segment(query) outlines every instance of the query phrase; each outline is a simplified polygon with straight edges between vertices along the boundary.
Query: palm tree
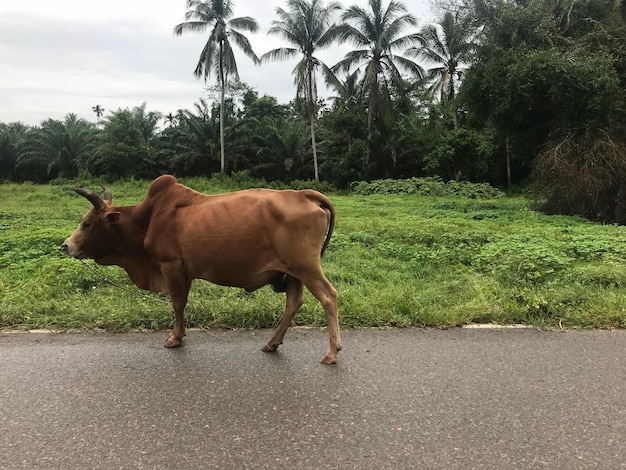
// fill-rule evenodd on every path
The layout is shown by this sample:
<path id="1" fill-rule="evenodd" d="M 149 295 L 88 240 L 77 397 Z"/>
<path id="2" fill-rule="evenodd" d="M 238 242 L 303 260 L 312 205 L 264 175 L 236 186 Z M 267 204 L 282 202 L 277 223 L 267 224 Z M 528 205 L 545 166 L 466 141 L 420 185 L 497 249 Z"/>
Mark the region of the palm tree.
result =
<path id="1" fill-rule="evenodd" d="M 20 122 L 16 122 L 8 124 L 0 123 L 0 180 L 11 179 L 15 168 L 16 163 L 23 150 L 23 146 L 27 135 L 29 131 L 29 127 Z"/>
<path id="2" fill-rule="evenodd" d="M 187 10 L 184 22 L 175 26 L 173 32 L 178 36 L 185 32 L 203 32 L 210 30 L 209 37 L 201 53 L 193 75 L 204 78 L 205 82 L 212 73 L 216 73 L 221 92 L 220 113 L 220 138 L 221 160 L 221 173 L 225 172 L 224 141 L 224 105 L 226 84 L 230 74 L 238 81 L 239 75 L 232 45 L 232 41 L 249 57 L 257 64 L 261 62 L 253 50 L 249 41 L 240 31 L 257 32 L 258 24 L 252 17 L 244 17 L 232 18 L 234 6 L 233 0 L 187 0 Z"/>
<path id="3" fill-rule="evenodd" d="M 293 47 L 284 47 L 271 50 L 262 56 L 262 61 L 269 60 L 281 60 L 290 59 L 301 53 L 302 58 L 296 65 L 293 71 L 298 96 L 303 95 L 307 105 L 307 112 L 310 128 L 315 180 L 319 180 L 318 164 L 315 134 L 315 124 L 317 112 L 316 106 L 317 100 L 316 71 L 320 65 L 327 77 L 332 73 L 329 68 L 315 56 L 316 52 L 329 46 L 337 37 L 338 30 L 335 25 L 331 24 L 333 15 L 341 9 L 339 3 L 332 1 L 325 7 L 322 0 L 287 0 L 288 9 L 276 8 L 279 20 L 273 21 L 268 33 L 280 36 Z"/>
<path id="4" fill-rule="evenodd" d="M 413 61 L 395 52 L 424 42 L 418 33 L 404 34 L 407 29 L 417 26 L 418 20 L 409 13 L 405 5 L 399 0 L 393 0 L 384 8 L 381 0 L 368 0 L 369 11 L 356 5 L 350 7 L 342 14 L 341 38 L 354 44 L 358 49 L 351 51 L 333 67 L 333 71 L 343 70 L 347 72 L 355 68 L 363 69 L 362 93 L 368 108 L 368 139 L 371 149 L 374 120 L 376 116 L 383 116 L 388 124 L 391 120 L 391 86 L 401 93 L 404 89 L 404 78 L 401 71 L 406 71 L 413 77 L 422 78 L 424 73 L 421 67 Z M 369 153 L 366 157 L 366 173 L 369 165 Z"/>
<path id="5" fill-rule="evenodd" d="M 178 124 L 178 117 L 171 112 L 164 116 L 164 120 L 168 128 L 172 128 Z"/>
<path id="6" fill-rule="evenodd" d="M 253 167 L 254 174 L 272 180 L 281 180 L 287 182 L 305 178 L 311 171 L 311 157 L 305 121 L 270 117 L 262 119 L 258 124 L 260 138 L 256 139 L 257 152 L 260 159 L 259 163 Z"/>
<path id="7" fill-rule="evenodd" d="M 425 42 L 423 47 L 412 47 L 407 52 L 434 66 L 428 69 L 427 74 L 430 84 L 429 91 L 435 95 L 439 94 L 439 101 L 445 106 L 453 101 L 463 71 L 469 62 L 476 47 L 474 40 L 474 31 L 469 22 L 468 17 L 461 16 L 458 12 L 454 13 L 447 11 L 438 23 L 427 25 L 421 32 Z M 456 111 L 452 111 L 454 127 L 458 128 Z"/>
<path id="8" fill-rule="evenodd" d="M 92 107 L 92 111 L 96 114 L 97 118 L 97 124 L 101 123 L 100 122 L 100 118 L 103 116 L 105 109 L 103 108 L 98 104 Z"/>
<path id="9" fill-rule="evenodd" d="M 34 128 L 29 131 L 25 143 L 25 152 L 18 157 L 16 167 L 23 166 L 45 166 L 47 176 L 73 177 L 77 175 L 78 171 L 85 168 L 87 160 L 92 154 L 96 144 L 97 133 L 94 124 L 79 118 L 71 112 L 61 121 L 50 119 L 43 122 L 40 128 Z"/>
<path id="10" fill-rule="evenodd" d="M 187 176 L 201 174 L 212 171 L 216 167 L 218 151 L 215 144 L 218 133 L 218 127 L 209 105 L 204 99 L 200 99 L 198 103 L 194 103 L 194 111 L 185 110 L 180 112 L 178 119 L 178 125 L 175 130 L 174 157 L 173 165 L 176 170 L 182 174 Z"/>
<path id="11" fill-rule="evenodd" d="M 154 111 L 146 111 L 146 105 L 145 101 L 142 105 L 134 107 L 132 113 L 135 119 L 144 141 L 146 144 L 150 144 L 157 135 L 158 131 L 158 124 L 162 117 L 161 113 Z"/>
<path id="12" fill-rule="evenodd" d="M 334 109 L 347 109 L 361 103 L 359 98 L 362 94 L 361 89 L 360 72 L 357 68 L 353 73 L 346 75 L 344 80 L 342 81 L 338 79 L 329 83 L 332 89 L 336 92 L 336 96 L 331 96 L 329 100 L 332 100 Z"/>

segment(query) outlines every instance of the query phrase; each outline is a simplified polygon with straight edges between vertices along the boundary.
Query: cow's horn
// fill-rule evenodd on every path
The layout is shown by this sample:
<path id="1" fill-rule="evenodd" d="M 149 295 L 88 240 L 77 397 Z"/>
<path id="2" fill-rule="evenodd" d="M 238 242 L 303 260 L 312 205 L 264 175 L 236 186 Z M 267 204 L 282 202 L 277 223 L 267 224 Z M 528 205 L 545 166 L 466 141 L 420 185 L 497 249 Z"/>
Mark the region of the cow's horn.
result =
<path id="1" fill-rule="evenodd" d="M 80 195 L 84 197 L 92 203 L 96 211 L 102 211 L 105 207 L 105 203 L 99 195 L 93 191 L 81 188 L 77 188 L 73 190 Z"/>
<path id="2" fill-rule="evenodd" d="M 104 201 L 109 203 L 110 205 L 112 201 L 112 194 L 111 192 L 106 186 L 102 185 L 102 188 L 104 192 Z"/>

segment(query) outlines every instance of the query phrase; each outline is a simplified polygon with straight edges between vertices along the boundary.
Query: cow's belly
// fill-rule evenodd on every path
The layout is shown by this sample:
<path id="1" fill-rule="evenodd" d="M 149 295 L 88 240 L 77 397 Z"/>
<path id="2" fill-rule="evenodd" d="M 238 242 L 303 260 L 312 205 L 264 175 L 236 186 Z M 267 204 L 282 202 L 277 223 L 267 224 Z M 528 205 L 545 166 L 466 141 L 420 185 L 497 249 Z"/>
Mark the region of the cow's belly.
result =
<path id="1" fill-rule="evenodd" d="M 269 272 L 259 273 L 255 276 L 247 275 L 243 276 L 239 275 L 231 276 L 222 274 L 220 275 L 215 275 L 215 273 L 211 273 L 211 275 L 198 277 L 200 278 L 219 285 L 231 287 L 238 287 L 250 292 L 254 291 L 273 282 L 280 273 L 276 271 L 267 271 Z"/>
<path id="2" fill-rule="evenodd" d="M 208 240 L 193 249 L 183 250 L 183 256 L 185 268 L 190 277 L 203 279 L 219 285 L 238 287 L 251 291 L 255 290 L 272 282 L 280 272 L 285 272 L 286 268 L 281 261 L 277 259 L 270 247 L 257 238 L 251 237 L 244 237 L 240 236 L 235 239 L 231 239 L 227 241 Z"/>

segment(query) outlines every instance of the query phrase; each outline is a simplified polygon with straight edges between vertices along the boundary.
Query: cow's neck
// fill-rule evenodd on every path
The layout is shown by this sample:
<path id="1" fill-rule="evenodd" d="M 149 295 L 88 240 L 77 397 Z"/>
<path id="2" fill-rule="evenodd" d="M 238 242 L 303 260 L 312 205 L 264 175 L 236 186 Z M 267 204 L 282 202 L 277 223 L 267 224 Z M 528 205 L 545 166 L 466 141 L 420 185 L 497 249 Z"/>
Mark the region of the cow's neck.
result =
<path id="1" fill-rule="evenodd" d="M 150 218 L 150 209 L 143 204 L 139 205 L 114 207 L 113 209 L 120 212 L 120 221 L 115 228 L 115 239 L 114 243 L 115 251 L 96 261 L 100 264 L 119 266 L 125 270 L 133 282 L 140 288 L 160 292 L 166 291 L 159 268 L 146 252 L 144 245 L 144 240 Z"/>
<path id="2" fill-rule="evenodd" d="M 118 247 L 119 255 L 123 257 L 145 256 L 144 240 L 150 215 L 145 210 L 144 205 L 138 204 L 139 205 L 115 207 L 114 209 L 120 212 L 120 220 L 116 227 L 116 246 Z"/>

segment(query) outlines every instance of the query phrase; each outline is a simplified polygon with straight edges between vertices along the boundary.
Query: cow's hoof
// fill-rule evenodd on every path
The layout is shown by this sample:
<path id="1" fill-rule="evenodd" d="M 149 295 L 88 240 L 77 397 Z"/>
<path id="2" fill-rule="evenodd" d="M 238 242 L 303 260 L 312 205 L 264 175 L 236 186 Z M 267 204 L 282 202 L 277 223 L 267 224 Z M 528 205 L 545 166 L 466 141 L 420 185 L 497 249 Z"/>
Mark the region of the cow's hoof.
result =
<path id="1" fill-rule="evenodd" d="M 278 349 L 279 345 L 280 344 L 273 344 L 267 343 L 260 349 L 264 352 L 274 352 Z"/>
<path id="2" fill-rule="evenodd" d="M 182 345 L 182 338 L 173 336 L 169 336 L 167 340 L 164 345 L 165 348 L 173 348 L 178 347 Z"/>
<path id="3" fill-rule="evenodd" d="M 337 359 L 336 356 L 332 356 L 328 354 L 324 356 L 320 361 L 321 364 L 328 365 L 336 364 L 337 363 Z"/>

